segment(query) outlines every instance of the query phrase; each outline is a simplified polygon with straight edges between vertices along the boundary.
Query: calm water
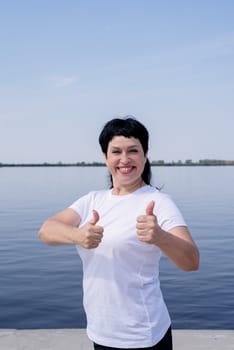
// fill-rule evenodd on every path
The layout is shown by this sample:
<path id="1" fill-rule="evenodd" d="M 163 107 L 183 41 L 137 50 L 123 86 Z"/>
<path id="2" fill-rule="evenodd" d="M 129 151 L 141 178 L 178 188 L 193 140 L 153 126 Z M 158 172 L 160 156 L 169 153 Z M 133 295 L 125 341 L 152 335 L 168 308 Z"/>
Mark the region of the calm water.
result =
<path id="1" fill-rule="evenodd" d="M 44 219 L 67 206 L 81 195 L 92 189 L 105 188 L 107 183 L 107 172 L 105 168 L 0 168 L 0 328 L 64 328 L 85 327 L 85 316 L 82 306 L 81 263 L 74 247 L 49 247 L 40 242 L 37 236 L 37 231 Z M 234 167 L 153 167 L 154 185 L 163 186 L 164 191 L 170 193 L 181 209 L 200 250 L 201 256 L 201 266 L 198 272 L 187 273 L 178 270 L 164 257 L 161 263 L 161 284 L 172 319 L 174 328 L 201 329 L 234 329 L 234 265 L 233 261 L 234 237 Z"/>

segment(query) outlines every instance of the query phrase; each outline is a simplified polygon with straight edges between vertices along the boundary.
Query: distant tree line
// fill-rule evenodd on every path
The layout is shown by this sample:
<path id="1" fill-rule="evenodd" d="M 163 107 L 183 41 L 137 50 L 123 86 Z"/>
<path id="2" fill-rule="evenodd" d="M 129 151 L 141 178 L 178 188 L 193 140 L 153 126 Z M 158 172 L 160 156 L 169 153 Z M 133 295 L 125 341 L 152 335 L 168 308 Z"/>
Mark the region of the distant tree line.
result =
<path id="1" fill-rule="evenodd" d="M 83 162 L 69 163 L 64 163 L 60 161 L 56 163 L 42 162 L 44 163 L 0 163 L 0 167 L 73 167 L 78 166 L 82 167 L 93 166 L 91 167 L 105 166 L 105 163 L 99 162 L 87 162 L 81 161 Z"/>
<path id="2" fill-rule="evenodd" d="M 176 161 L 166 162 L 164 160 L 152 161 L 151 164 L 153 166 L 219 166 L 234 165 L 234 160 L 228 160 L 208 159 L 204 159 L 200 160 L 197 162 L 192 161 L 191 159 L 188 159 L 184 161 L 184 162 L 180 160 Z"/>
<path id="3" fill-rule="evenodd" d="M 163 160 L 153 160 L 151 163 L 152 166 L 233 166 L 234 164 L 234 160 L 228 160 L 208 159 L 204 159 L 200 160 L 197 162 L 192 161 L 191 159 L 188 159 L 183 162 L 182 160 L 168 162 Z M 105 166 L 105 163 L 101 162 L 87 162 L 83 161 L 74 163 L 64 163 L 60 161 L 56 163 L 43 162 L 45 163 L 1 163 L 0 161 L 0 167 L 73 167 L 77 166 L 82 167 L 100 167 Z"/>

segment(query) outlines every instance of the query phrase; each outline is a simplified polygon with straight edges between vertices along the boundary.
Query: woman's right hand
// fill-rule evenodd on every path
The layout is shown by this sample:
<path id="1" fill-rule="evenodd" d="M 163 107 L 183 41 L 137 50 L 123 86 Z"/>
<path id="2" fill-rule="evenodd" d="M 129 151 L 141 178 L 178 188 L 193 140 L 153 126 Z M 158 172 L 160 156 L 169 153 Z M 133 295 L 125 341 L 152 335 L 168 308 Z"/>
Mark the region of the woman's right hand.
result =
<path id="1" fill-rule="evenodd" d="M 91 220 L 81 227 L 79 226 L 81 221 L 79 215 L 72 209 L 68 208 L 46 220 L 41 227 L 38 234 L 41 240 L 48 245 L 52 245 L 73 244 L 82 246 L 83 248 L 90 249 L 96 248 L 100 243 L 103 237 L 103 227 L 95 224 L 99 221 L 99 215 L 97 211 L 93 209 L 93 216 Z"/>
<path id="2" fill-rule="evenodd" d="M 83 226 L 79 228 L 78 229 L 79 232 L 77 234 L 78 244 L 87 249 L 92 249 L 98 247 L 103 237 L 103 234 L 104 230 L 102 226 L 99 226 L 95 224 L 99 221 L 99 215 L 97 211 L 93 209 L 93 218 L 87 223 Z"/>

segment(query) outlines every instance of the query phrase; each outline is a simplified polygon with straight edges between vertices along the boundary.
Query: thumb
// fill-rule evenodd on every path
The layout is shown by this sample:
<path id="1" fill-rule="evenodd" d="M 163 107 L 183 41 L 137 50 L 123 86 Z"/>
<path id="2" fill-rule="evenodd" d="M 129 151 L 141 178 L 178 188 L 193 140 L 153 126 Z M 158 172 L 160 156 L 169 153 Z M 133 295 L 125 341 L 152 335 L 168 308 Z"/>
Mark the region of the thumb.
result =
<path id="1" fill-rule="evenodd" d="M 99 215 L 97 211 L 95 210 L 92 211 L 93 215 L 92 219 L 90 220 L 90 224 L 95 225 L 96 225 L 96 224 L 99 220 Z"/>
<path id="2" fill-rule="evenodd" d="M 154 215 L 153 211 L 154 209 L 155 202 L 153 201 L 151 201 L 147 206 L 146 211 L 146 215 Z"/>

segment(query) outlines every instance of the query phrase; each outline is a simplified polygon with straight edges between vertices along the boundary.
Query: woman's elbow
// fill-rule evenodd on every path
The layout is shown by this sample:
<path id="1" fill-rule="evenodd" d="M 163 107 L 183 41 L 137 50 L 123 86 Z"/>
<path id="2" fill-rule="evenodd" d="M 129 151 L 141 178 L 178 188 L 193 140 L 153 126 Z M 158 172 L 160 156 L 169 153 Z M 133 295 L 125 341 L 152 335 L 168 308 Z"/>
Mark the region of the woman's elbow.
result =
<path id="1" fill-rule="evenodd" d="M 200 257 L 198 249 L 195 249 L 193 253 L 192 253 L 190 257 L 189 262 L 184 269 L 184 271 L 197 271 L 199 269 L 200 261 Z"/>
<path id="2" fill-rule="evenodd" d="M 48 241 L 47 237 L 43 229 L 41 228 L 38 232 L 38 236 L 40 240 L 44 243 L 49 244 Z"/>
<path id="3" fill-rule="evenodd" d="M 38 232 L 38 236 L 42 242 L 48 245 L 54 245 L 47 231 L 46 227 L 46 223 L 44 223 L 41 227 L 39 231 Z"/>

